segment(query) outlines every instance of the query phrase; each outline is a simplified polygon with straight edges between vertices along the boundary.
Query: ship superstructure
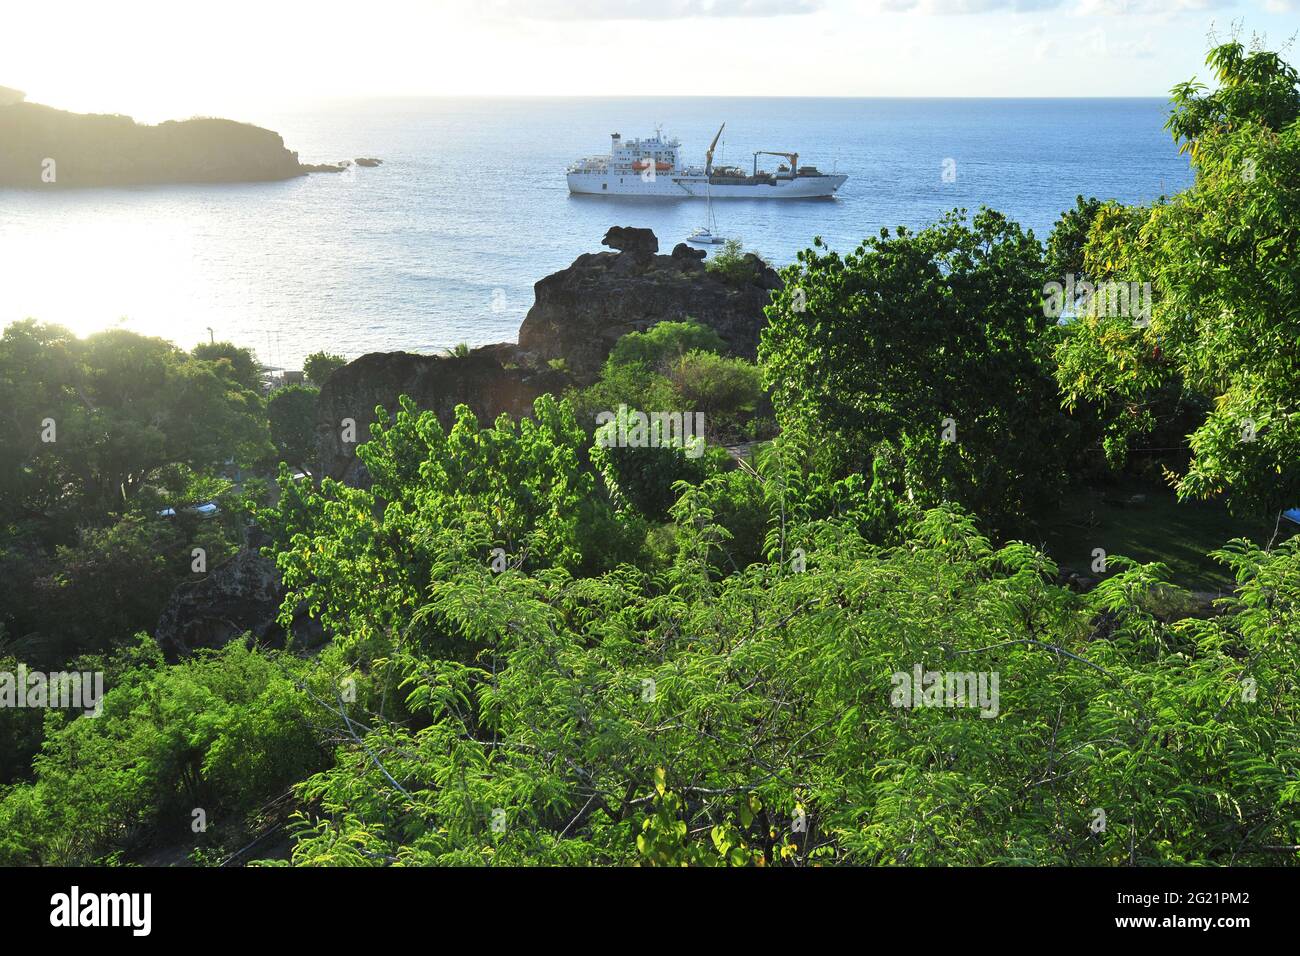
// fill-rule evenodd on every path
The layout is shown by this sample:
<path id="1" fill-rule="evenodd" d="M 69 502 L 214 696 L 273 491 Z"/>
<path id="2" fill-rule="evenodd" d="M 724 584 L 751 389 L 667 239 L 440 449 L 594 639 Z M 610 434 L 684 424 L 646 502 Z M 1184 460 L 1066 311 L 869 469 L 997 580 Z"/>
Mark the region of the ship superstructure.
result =
<path id="1" fill-rule="evenodd" d="M 566 170 L 570 192 L 581 194 L 677 198 L 690 197 L 703 198 L 812 198 L 832 196 L 847 179 L 847 175 L 823 173 L 814 166 L 798 166 L 798 153 L 755 150 L 752 170 L 713 164 L 713 155 L 722 131 L 721 127 L 706 153 L 704 166 L 685 165 L 680 160 L 680 140 L 665 137 L 658 129 L 653 137 L 625 139 L 618 133 L 611 134 L 610 154 L 578 160 Z M 776 155 L 787 160 L 774 171 L 760 170 L 758 157 L 762 155 Z"/>

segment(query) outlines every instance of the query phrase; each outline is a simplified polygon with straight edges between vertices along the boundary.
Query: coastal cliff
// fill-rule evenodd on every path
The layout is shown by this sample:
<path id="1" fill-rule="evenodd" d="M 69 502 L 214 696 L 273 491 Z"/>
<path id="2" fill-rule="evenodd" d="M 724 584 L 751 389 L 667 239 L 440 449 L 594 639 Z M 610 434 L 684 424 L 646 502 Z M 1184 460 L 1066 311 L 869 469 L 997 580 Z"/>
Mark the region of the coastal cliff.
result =
<path id="1" fill-rule="evenodd" d="M 305 173 L 296 153 L 287 149 L 280 134 L 253 125 L 222 119 L 200 118 L 149 125 L 139 124 L 128 116 L 74 113 L 19 100 L 0 107 L 0 186 L 53 188 L 181 183 L 217 183 L 285 180 Z"/>
<path id="2" fill-rule="evenodd" d="M 657 255 L 658 241 L 651 229 L 613 227 L 602 242 L 616 251 L 580 255 L 572 265 L 535 283 L 535 302 L 519 330 L 519 342 L 484 346 L 464 356 L 415 355 L 403 352 L 367 354 L 331 374 L 317 402 L 317 434 L 321 475 L 352 483 L 364 482 L 364 470 L 355 457 L 356 444 L 366 441 L 376 405 L 395 411 L 399 395 L 409 395 L 420 409 L 433 410 L 446 426 L 451 423 L 456 405 L 467 404 L 484 423 L 504 412 L 517 416 L 529 415 L 536 397 L 594 381 L 616 340 L 629 332 L 646 330 L 660 321 L 692 318 L 715 329 L 733 354 L 753 359 L 772 290 L 780 287 L 780 276 L 755 255 L 748 258 L 752 280 L 731 282 L 707 270 L 700 252 L 681 244 L 669 255 Z M 347 418 L 356 422 L 356 443 L 342 442 L 342 423 Z"/>
<path id="3" fill-rule="evenodd" d="M 629 332 L 641 332 L 662 321 L 694 319 L 712 327 L 726 343 L 731 354 L 751 359 L 756 356 L 759 334 L 764 323 L 763 310 L 780 283 L 778 273 L 756 256 L 748 255 L 753 280 L 734 284 L 706 271 L 702 252 L 680 243 L 670 255 L 658 255 L 658 240 L 651 230 L 616 227 L 609 231 L 602 243 L 618 251 L 583 254 L 568 268 L 535 283 L 535 301 L 519 331 L 519 347 L 535 362 L 563 359 L 569 369 L 581 382 L 593 379 L 618 339 Z"/>

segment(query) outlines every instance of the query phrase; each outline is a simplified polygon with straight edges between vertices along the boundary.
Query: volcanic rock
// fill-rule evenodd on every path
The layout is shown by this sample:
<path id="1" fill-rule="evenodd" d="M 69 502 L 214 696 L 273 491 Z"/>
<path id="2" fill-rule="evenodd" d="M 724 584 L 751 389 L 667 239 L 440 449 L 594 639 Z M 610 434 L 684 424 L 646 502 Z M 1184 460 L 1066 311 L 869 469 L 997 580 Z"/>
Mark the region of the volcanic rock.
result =
<path id="1" fill-rule="evenodd" d="M 579 384 L 593 381 L 615 342 L 629 332 L 644 331 L 660 321 L 694 319 L 717 330 L 731 354 L 754 360 L 770 294 L 782 284 L 778 274 L 758 257 L 749 258 L 751 280 L 730 281 L 705 270 L 693 250 L 680 244 L 671 256 L 646 253 L 659 245 L 651 230 L 616 228 L 607 233 L 605 244 L 624 248 L 620 253 L 592 253 L 579 256 L 571 266 L 535 283 L 535 301 L 519 330 L 519 348 L 533 365 L 562 358 Z"/>

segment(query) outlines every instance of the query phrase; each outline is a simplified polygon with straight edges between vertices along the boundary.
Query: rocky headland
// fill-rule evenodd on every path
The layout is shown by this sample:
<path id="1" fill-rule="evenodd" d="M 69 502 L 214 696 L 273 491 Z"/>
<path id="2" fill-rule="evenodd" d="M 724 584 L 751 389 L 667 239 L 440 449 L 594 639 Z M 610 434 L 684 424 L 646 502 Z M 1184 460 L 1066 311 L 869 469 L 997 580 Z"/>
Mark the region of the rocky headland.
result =
<path id="1" fill-rule="evenodd" d="M 249 124 L 214 118 L 198 118 L 147 125 L 122 115 L 80 114 L 26 102 L 20 95 L 0 98 L 0 187 L 58 188 L 193 183 L 235 183 L 285 180 L 316 171 L 340 171 L 345 167 L 304 165 L 276 132 Z"/>

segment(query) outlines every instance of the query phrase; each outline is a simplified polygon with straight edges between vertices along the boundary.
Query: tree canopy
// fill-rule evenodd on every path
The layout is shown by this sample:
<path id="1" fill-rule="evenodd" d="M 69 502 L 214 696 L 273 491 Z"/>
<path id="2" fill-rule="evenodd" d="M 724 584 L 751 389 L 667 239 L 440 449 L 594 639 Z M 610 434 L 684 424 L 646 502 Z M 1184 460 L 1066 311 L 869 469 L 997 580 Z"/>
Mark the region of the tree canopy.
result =
<path id="1" fill-rule="evenodd" d="M 1150 207 L 1114 208 L 1096 217 L 1084 254 L 1094 275 L 1151 285 L 1153 307 L 1149 325 L 1120 316 L 1090 317 L 1076 324 L 1058 350 L 1058 376 L 1067 405 L 1090 401 L 1104 409 L 1114 458 L 1122 462 L 1134 437 L 1149 432 L 1173 403 L 1195 410 L 1185 469 L 1172 462 L 1168 471 L 1181 497 L 1224 497 L 1239 512 L 1273 516 L 1300 500 L 1300 272 L 1300 237 L 1294 225 L 1300 218 L 1300 98 L 1294 70 L 1271 54 L 1245 52 L 1235 43 L 1210 52 L 1222 86 L 1217 93 L 1202 95 L 1190 84 L 1175 92 L 1172 134 L 1194 143 L 1195 184 L 1187 191 Z"/>
<path id="2" fill-rule="evenodd" d="M 970 219 L 956 211 L 921 232 L 884 230 L 845 257 L 817 242 L 782 273 L 786 286 L 774 295 L 759 352 L 780 425 L 822 435 L 821 449 L 835 474 L 873 474 L 873 460 L 887 467 L 874 473 L 897 493 L 924 507 L 955 500 L 994 520 L 1014 521 L 1059 485 L 1070 424 L 1052 409 L 1056 396 L 1047 359 L 1049 324 L 1042 305 L 1045 270 L 1041 248 L 1033 235 L 987 208 Z"/>

